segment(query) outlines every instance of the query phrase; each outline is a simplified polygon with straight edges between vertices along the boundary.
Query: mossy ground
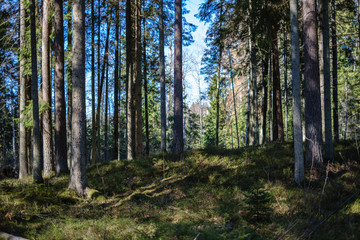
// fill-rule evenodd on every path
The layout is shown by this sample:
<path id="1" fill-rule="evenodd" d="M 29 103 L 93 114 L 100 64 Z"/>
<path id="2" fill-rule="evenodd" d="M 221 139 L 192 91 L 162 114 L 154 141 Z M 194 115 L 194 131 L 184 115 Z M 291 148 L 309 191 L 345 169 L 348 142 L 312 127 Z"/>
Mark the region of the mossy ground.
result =
<path id="1" fill-rule="evenodd" d="M 302 189 L 293 182 L 293 144 L 270 144 L 266 146 L 241 148 L 237 150 L 220 149 L 192 150 L 180 156 L 166 155 L 164 164 L 162 155 L 157 155 L 132 161 L 114 161 L 88 167 L 87 172 L 89 186 L 99 191 L 93 199 L 82 199 L 67 190 L 68 176 L 47 179 L 44 184 L 37 185 L 32 183 L 31 178 L 23 180 L 9 179 L 0 181 L 0 230 L 32 239 L 209 239 L 298 239 L 312 237 L 312 239 L 357 239 L 360 235 L 360 193 L 355 194 L 360 188 L 360 173 L 359 158 L 355 143 L 348 142 L 335 145 L 336 159 L 326 170 L 311 174 L 307 171 L 307 180 Z"/>

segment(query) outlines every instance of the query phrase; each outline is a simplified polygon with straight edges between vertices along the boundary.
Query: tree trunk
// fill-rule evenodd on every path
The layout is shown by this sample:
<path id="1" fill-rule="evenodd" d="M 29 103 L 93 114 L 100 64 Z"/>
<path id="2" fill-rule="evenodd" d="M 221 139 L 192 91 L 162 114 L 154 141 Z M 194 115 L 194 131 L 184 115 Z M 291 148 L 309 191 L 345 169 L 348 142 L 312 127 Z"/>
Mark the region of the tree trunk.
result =
<path id="1" fill-rule="evenodd" d="M 221 75 L 221 65 L 222 53 L 222 49 L 220 46 L 219 52 L 218 73 L 216 85 L 216 145 L 218 148 L 219 144 L 219 137 L 220 113 L 220 93 Z"/>
<path id="2" fill-rule="evenodd" d="M 323 62 L 324 70 L 323 68 L 324 92 L 324 124 L 325 132 L 324 130 L 325 136 L 325 151 L 324 158 L 328 160 L 333 160 L 334 156 L 332 137 L 331 109 L 331 101 L 330 78 L 330 59 L 329 54 L 330 56 L 329 45 L 329 9 L 328 11 L 329 4 L 329 0 L 320 0 L 319 5 L 321 16 L 322 27 L 323 53 Z"/>
<path id="3" fill-rule="evenodd" d="M 164 43 L 164 20 L 163 0 L 160 0 L 159 6 L 160 10 L 159 17 L 159 52 L 160 64 L 159 68 L 160 76 L 160 82 L 161 102 L 161 150 L 166 152 L 166 97 L 165 75 L 165 64 Z"/>
<path id="4" fill-rule="evenodd" d="M 333 95 L 333 118 L 334 138 L 335 142 L 339 142 L 339 133 L 338 102 L 338 89 L 337 58 L 337 40 L 336 19 L 336 5 L 335 0 L 331 0 L 331 10 L 332 14 L 331 18 L 332 44 L 332 67 Z"/>
<path id="5" fill-rule="evenodd" d="M 284 137 L 283 120 L 282 111 L 281 92 L 280 81 L 279 60 L 279 56 L 277 36 L 277 32 L 273 26 L 272 33 L 272 42 L 273 64 L 273 141 L 280 141 L 280 142 L 284 141 Z"/>
<path id="6" fill-rule="evenodd" d="M 91 104 L 92 110 L 92 116 L 91 120 L 92 124 L 91 123 L 92 131 L 92 137 L 91 158 L 91 162 L 93 165 L 96 161 L 96 133 L 95 120 L 96 119 L 95 112 L 96 101 L 95 92 L 95 33 L 95 5 L 94 0 L 91 0 L 91 96 L 92 106 Z M 100 53 L 100 47 L 97 52 Z M 100 39 L 97 40 L 100 42 Z M 99 22 L 99 26 L 100 28 L 100 24 Z M 99 62 L 98 60 L 98 64 L 100 64 Z M 100 56 L 100 54 L 97 55 Z M 100 5 L 100 0 L 99 3 Z M 98 80 L 99 82 L 99 77 Z"/>
<path id="7" fill-rule="evenodd" d="M 71 132 L 72 126 L 71 122 L 72 114 L 72 100 L 71 102 L 72 96 L 72 71 L 71 58 L 67 58 L 67 94 L 68 100 L 67 105 L 68 103 L 67 122 L 67 154 L 68 168 L 70 169 L 71 164 L 70 162 L 72 158 L 71 157 Z M 68 44 L 67 51 L 69 56 L 71 56 L 72 46 L 72 18 L 70 17 L 68 20 Z M 72 0 L 68 0 L 68 14 L 72 15 L 71 14 L 72 10 Z"/>
<path id="8" fill-rule="evenodd" d="M 142 78 L 141 74 L 142 70 L 142 48 L 141 39 L 142 41 L 141 34 L 141 10 L 142 0 L 136 0 L 136 43 L 135 47 L 136 51 L 136 75 L 134 88 L 135 100 L 134 98 L 135 116 L 135 155 L 137 159 L 142 156 L 143 147 L 142 138 Z"/>
<path id="9" fill-rule="evenodd" d="M 42 33 L 42 90 L 42 97 L 43 101 L 49 105 L 49 108 L 44 111 L 42 116 L 43 124 L 43 143 L 44 165 L 44 177 L 50 177 L 54 168 L 53 155 L 52 151 L 53 147 L 52 140 L 52 132 L 51 105 L 52 107 L 51 99 L 52 101 L 51 93 L 52 87 L 51 83 L 50 70 L 50 26 L 49 22 L 50 8 L 50 0 L 43 0 Z"/>
<path id="10" fill-rule="evenodd" d="M 67 152 L 66 129 L 66 107 L 65 100 L 64 77 L 64 39 L 63 16 L 63 0 L 55 0 L 54 3 L 55 36 L 55 75 L 54 79 L 55 97 L 55 167 L 56 175 L 59 175 L 68 171 L 67 164 Z"/>
<path id="11" fill-rule="evenodd" d="M 30 5 L 31 34 L 31 57 L 32 65 L 31 88 L 31 92 L 33 108 L 33 151 L 33 178 L 34 182 L 39 183 L 43 182 L 42 173 L 41 145 L 40 126 L 39 115 L 38 92 L 38 86 L 37 63 L 37 58 L 36 35 L 35 0 L 31 0 Z"/>
<path id="12" fill-rule="evenodd" d="M 135 110 L 133 102 L 135 98 L 134 93 L 134 84 L 136 80 L 136 68 L 137 70 L 136 61 L 136 47 L 135 49 L 136 41 L 136 29 L 135 25 L 136 21 L 136 3 L 131 0 L 127 0 L 126 5 L 126 65 L 127 87 L 127 142 L 127 159 L 131 160 L 135 158 Z"/>
<path id="13" fill-rule="evenodd" d="M 149 125 L 148 106 L 148 88 L 147 69 L 147 61 L 146 42 L 146 35 L 145 37 L 146 31 L 146 25 L 145 18 L 143 18 L 143 69 L 144 87 L 145 107 L 145 115 L 146 143 L 146 155 L 149 155 L 150 150 L 149 129 Z M 143 7 L 144 9 L 144 5 L 143 3 Z"/>
<path id="14" fill-rule="evenodd" d="M 284 103 L 285 121 L 285 140 L 288 141 L 288 94 L 288 86 L 287 73 L 288 69 L 287 66 L 288 62 L 287 53 L 288 55 L 287 48 L 287 34 L 285 30 L 284 32 L 284 71 L 284 86 L 285 84 L 284 91 L 284 97 L 285 103 Z"/>
<path id="15" fill-rule="evenodd" d="M 240 142 L 238 126 L 237 112 L 236 101 L 234 82 L 232 71 L 232 66 L 231 53 L 229 50 L 229 59 L 230 73 L 230 77 L 232 85 L 233 100 L 234 108 L 235 118 L 236 130 L 237 144 L 237 148 L 240 148 Z M 200 105 L 200 113 L 201 111 L 201 103 Z"/>
<path id="16" fill-rule="evenodd" d="M 183 128 L 183 90 L 182 67 L 182 0 L 175 0 L 175 32 L 174 41 L 175 39 L 174 48 L 174 153 L 177 154 L 182 153 L 184 149 Z"/>
<path id="17" fill-rule="evenodd" d="M 319 69 L 318 50 L 318 44 L 316 22 L 316 0 L 303 0 L 303 14 L 304 42 L 305 64 L 305 70 L 304 74 L 305 82 L 305 117 L 306 139 L 306 163 L 310 165 L 319 166 L 323 164 L 322 151 L 322 133 L 321 114 L 320 91 Z"/>
<path id="18" fill-rule="evenodd" d="M 263 119 L 262 126 L 262 140 L 261 144 L 263 145 L 266 143 L 267 129 L 267 117 L 268 97 L 268 89 L 269 75 L 268 76 L 269 69 L 269 62 L 268 55 L 266 55 L 265 59 L 263 62 L 263 74 L 262 72 L 263 80 L 263 88 L 264 92 L 262 108 L 262 116 L 263 114 L 262 121 Z"/>
<path id="19" fill-rule="evenodd" d="M 86 167 L 85 169 L 86 161 L 85 155 L 86 149 L 86 137 L 85 126 L 86 122 L 85 101 L 85 0 L 73 0 L 73 47 L 72 64 L 73 70 L 72 103 L 73 107 L 72 122 L 72 154 L 70 178 L 69 189 L 74 191 L 81 196 L 86 196 L 87 190 Z"/>
<path id="20" fill-rule="evenodd" d="M 115 7 L 116 11 L 115 28 L 115 60 L 114 81 L 114 130 L 113 135 L 114 147 L 113 145 L 114 150 L 113 152 L 114 158 L 118 157 L 118 159 L 120 159 L 118 156 L 119 134 L 119 112 L 119 58 L 119 53 L 118 49 L 119 43 L 119 0 L 116 0 Z"/>
<path id="21" fill-rule="evenodd" d="M 20 101 L 20 106 L 19 110 L 20 114 L 19 139 L 19 178 L 21 179 L 25 178 L 28 174 L 27 167 L 27 131 L 25 127 L 23 110 L 24 111 L 27 104 L 26 99 L 27 99 L 26 95 L 26 90 L 28 78 L 25 74 L 24 70 L 26 62 L 23 56 L 20 60 L 20 73 L 19 71 L 20 83 L 19 89 L 20 93 L 19 95 Z M 20 49 L 22 57 L 25 53 L 25 47 L 26 43 L 25 39 L 26 25 L 25 21 L 26 17 L 26 13 L 24 4 L 24 0 L 20 0 Z"/>
<path id="22" fill-rule="evenodd" d="M 105 95 L 105 130 L 104 128 L 105 134 L 105 161 L 106 163 L 109 159 L 109 155 L 108 136 L 108 85 L 109 75 L 108 70 L 109 72 L 109 66 L 107 62 L 106 66 L 106 70 Z"/>
<path id="23" fill-rule="evenodd" d="M 304 173 L 304 160 L 303 151 L 302 130 L 301 107 L 300 81 L 300 76 L 299 41 L 298 12 L 297 8 L 298 4 L 297 0 L 290 0 L 290 10 L 291 32 L 291 47 L 292 67 L 293 101 L 293 133 L 294 145 L 295 167 L 294 173 L 295 177 L 295 183 L 300 184 L 305 180 Z"/>

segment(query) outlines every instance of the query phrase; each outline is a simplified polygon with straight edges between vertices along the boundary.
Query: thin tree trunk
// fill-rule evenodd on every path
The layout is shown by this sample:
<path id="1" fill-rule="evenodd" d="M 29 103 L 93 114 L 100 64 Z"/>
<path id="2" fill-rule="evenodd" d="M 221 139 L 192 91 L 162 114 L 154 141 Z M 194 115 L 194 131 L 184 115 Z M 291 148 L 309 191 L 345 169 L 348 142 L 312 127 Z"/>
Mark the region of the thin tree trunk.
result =
<path id="1" fill-rule="evenodd" d="M 174 153 L 177 154 L 182 153 L 184 149 L 183 130 L 183 85 L 182 80 L 183 82 L 182 75 L 182 0 L 175 0 L 175 34 L 174 38 L 175 42 L 174 47 L 175 47 L 174 52 Z"/>
<path id="2" fill-rule="evenodd" d="M 218 72 L 217 80 L 216 85 L 216 146 L 219 146 L 219 128 L 220 122 L 220 93 L 221 75 L 221 66 L 222 52 L 222 48 L 220 47 L 219 53 Z"/>
<path id="3" fill-rule="evenodd" d="M 136 40 L 135 44 L 136 54 L 136 70 L 135 68 L 136 73 L 134 89 L 135 99 L 134 98 L 135 116 L 135 155 L 137 159 L 142 156 L 143 149 L 142 130 L 142 78 L 141 74 L 142 70 L 142 48 L 141 39 L 142 41 L 141 35 L 142 31 L 141 30 L 141 18 L 142 0 L 136 0 L 136 27 L 135 25 L 136 33 Z"/>
<path id="4" fill-rule="evenodd" d="M 67 154 L 68 168 L 70 169 L 71 164 L 70 162 L 72 158 L 71 157 L 71 138 L 72 126 L 71 122 L 72 114 L 72 69 L 72 63 L 70 58 L 68 58 L 67 61 L 67 97 L 68 101 L 67 102 L 68 106 L 67 119 Z M 68 46 L 67 51 L 69 56 L 70 55 L 71 57 L 72 45 L 72 17 L 69 17 L 68 22 Z M 68 0 L 68 14 L 71 14 L 72 10 L 72 0 Z"/>
<path id="5" fill-rule="evenodd" d="M 120 48 L 119 64 L 119 77 L 118 82 L 119 80 L 119 96 L 118 113 L 118 129 L 120 132 L 121 126 L 121 113 L 120 115 L 121 109 L 121 92 L 122 68 L 122 50 L 121 52 L 122 43 L 120 39 L 120 43 L 119 50 Z M 118 151 L 117 153 L 119 161 L 121 158 L 121 136 L 119 131 L 118 138 Z M 119 24 L 120 30 L 120 37 L 121 35 L 121 24 Z M 125 132 L 126 134 L 126 131 Z"/>
<path id="6" fill-rule="evenodd" d="M 263 135 L 261 144 L 263 145 L 266 143 L 267 129 L 267 118 L 268 98 L 268 90 L 269 74 L 268 76 L 269 70 L 269 62 L 268 55 L 266 55 L 265 59 L 263 62 L 263 74 L 262 72 L 263 80 L 263 86 L 264 92 L 262 108 L 263 122 L 262 123 L 262 135 Z"/>
<path id="7" fill-rule="evenodd" d="M 318 50 L 318 44 L 316 22 L 316 0 L 303 0 L 303 12 L 304 42 L 305 64 L 305 71 L 304 75 L 305 81 L 305 117 L 306 139 L 306 163 L 310 165 L 319 166 L 323 164 L 322 151 L 322 137 L 320 91 L 319 69 Z"/>
<path id="8" fill-rule="evenodd" d="M 35 6 L 35 0 L 31 0 L 30 5 L 31 34 L 31 62 L 32 60 L 31 92 L 33 108 L 33 151 L 33 178 L 34 182 L 39 183 L 43 182 L 42 173 L 41 145 L 40 126 L 39 115 L 38 92 L 38 85 L 37 64 L 37 60 L 36 37 L 36 29 Z"/>
<path id="9" fill-rule="evenodd" d="M 165 64 L 164 43 L 164 19 L 163 0 L 160 0 L 159 6 L 160 10 L 159 17 L 159 52 L 160 64 L 159 68 L 160 76 L 160 91 L 161 97 L 160 95 L 161 101 L 161 150 L 166 152 L 166 97 L 165 75 Z"/>
<path id="10" fill-rule="evenodd" d="M 56 175 L 67 172 L 68 171 L 67 164 L 67 152 L 66 129 L 66 107 L 65 100 L 64 77 L 64 39 L 63 16 L 63 0 L 55 0 L 54 3 L 55 36 L 55 75 L 54 79 L 55 91 L 55 167 Z"/>
<path id="11" fill-rule="evenodd" d="M 127 87 L 127 141 L 127 159 L 131 160 L 135 158 L 135 109 L 133 103 L 135 97 L 134 94 L 134 85 L 136 77 L 136 60 L 135 56 L 136 52 L 135 46 L 136 42 L 136 30 L 135 26 L 136 10 L 136 6 L 135 2 L 131 0 L 127 0 L 126 5 L 126 65 Z"/>
<path id="12" fill-rule="evenodd" d="M 285 101 L 284 105 L 285 117 L 285 140 L 288 141 L 288 95 L 287 97 L 288 92 L 288 88 L 287 73 L 288 69 L 287 68 L 287 60 L 288 62 L 287 53 L 287 34 L 285 30 L 284 33 L 284 69 L 284 86 L 285 84 L 284 91 L 284 95 Z"/>
<path id="13" fill-rule="evenodd" d="M 87 194 L 86 163 L 86 141 L 85 143 L 86 137 L 85 126 L 86 122 L 85 101 L 85 0 L 73 0 L 73 46 L 72 65 L 73 69 L 72 102 L 73 106 L 72 123 L 72 154 L 70 178 L 69 189 L 75 191 L 78 195 L 84 196 Z"/>
<path id="14" fill-rule="evenodd" d="M 321 23 L 322 28 L 323 50 L 323 63 L 324 67 L 323 71 L 324 75 L 324 121 L 325 127 L 324 125 L 325 132 L 324 130 L 325 136 L 325 151 L 324 158 L 328 160 L 333 160 L 334 156 L 332 137 L 331 108 L 330 72 L 330 61 L 329 38 L 329 9 L 328 11 L 329 4 L 329 0 L 321 0 L 319 1 L 322 24 Z"/>
<path id="15" fill-rule="evenodd" d="M 52 128 L 51 109 L 52 103 L 51 90 L 50 63 L 50 26 L 49 22 L 50 8 L 50 0 L 43 0 L 42 33 L 42 90 L 42 97 L 43 101 L 49 105 L 49 108 L 44 111 L 42 116 L 43 124 L 43 143 L 44 165 L 44 177 L 50 177 L 54 168 L 53 156 L 52 149 L 53 149 L 52 142 Z"/>
<path id="16" fill-rule="evenodd" d="M 276 31 L 273 26 L 272 37 L 272 42 L 273 64 L 273 141 L 284 141 L 284 137 L 283 120 L 282 114 L 281 91 L 280 82 L 279 59 L 278 45 L 277 36 L 277 31 Z"/>
<path id="17" fill-rule="evenodd" d="M 336 19 L 336 7 L 335 0 L 331 0 L 331 10 L 332 14 L 331 18 L 332 44 L 332 70 L 333 94 L 332 92 L 333 98 L 333 118 L 334 138 L 335 142 L 339 142 L 339 130 L 338 109 L 338 89 L 337 58 L 337 40 Z"/>
<path id="18" fill-rule="evenodd" d="M 293 133 L 294 145 L 295 167 L 294 173 L 295 177 L 295 183 L 300 184 L 305 180 L 304 173 L 304 160 L 303 151 L 302 130 L 301 107 L 300 81 L 300 77 L 299 40 L 298 14 L 297 8 L 298 4 L 297 0 L 290 0 L 290 10 L 291 32 L 291 46 L 292 68 L 292 73 L 293 95 Z"/>
<path id="19" fill-rule="evenodd" d="M 114 147 L 114 151 L 113 153 L 114 157 L 118 157 L 118 159 L 120 159 L 118 156 L 119 134 L 119 112 L 119 65 L 118 67 L 119 61 L 119 30 L 119 0 L 116 0 L 115 7 L 116 11 L 115 28 L 115 60 L 114 81 L 114 130 L 113 135 Z"/>
<path id="20" fill-rule="evenodd" d="M 27 97 L 26 90 L 28 78 L 25 74 L 24 70 L 26 62 L 23 56 L 20 60 L 20 70 L 19 74 L 20 80 L 19 90 L 20 92 L 19 96 L 20 100 L 20 106 L 19 110 L 20 118 L 20 124 L 19 129 L 20 133 L 19 142 L 19 178 L 21 179 L 25 178 L 28 174 L 27 167 L 27 131 L 25 127 L 23 110 L 24 111 L 27 105 L 26 101 Z M 25 22 L 26 14 L 24 3 L 25 0 L 21 0 L 20 3 L 20 47 L 21 55 L 24 56 L 25 52 L 25 48 L 26 42 L 25 40 L 26 24 Z"/>
<path id="21" fill-rule="evenodd" d="M 95 33 L 95 5 L 94 0 L 91 0 L 91 94 L 92 106 L 91 104 L 92 109 L 91 113 L 92 113 L 91 124 L 92 130 L 92 139 L 91 158 L 91 162 L 93 165 L 96 161 L 96 137 L 95 118 L 96 120 L 95 111 L 96 102 L 95 91 Z M 100 53 L 100 46 L 98 49 L 98 53 Z M 98 42 L 100 42 L 100 39 L 98 39 Z M 98 59 L 98 65 L 99 63 L 99 57 Z M 99 22 L 99 26 L 100 28 L 100 24 Z M 97 55 L 100 56 L 100 54 Z M 99 77 L 98 80 L 99 82 Z"/>
<path id="22" fill-rule="evenodd" d="M 146 35 L 145 37 L 146 31 L 146 25 L 145 18 L 143 18 L 143 69 L 144 87 L 145 107 L 145 118 L 146 146 L 146 155 L 149 155 L 150 149 L 149 130 L 149 125 L 148 106 L 148 88 L 147 69 L 147 61 L 146 42 Z M 143 1 L 143 10 L 145 6 Z"/>
<path id="23" fill-rule="evenodd" d="M 105 95 L 105 130 L 104 128 L 105 134 L 105 161 L 106 163 L 109 159 L 109 155 L 108 136 L 108 92 L 109 94 L 108 90 L 109 70 L 109 66 L 107 62 L 106 66 L 106 70 Z"/>
<path id="24" fill-rule="evenodd" d="M 237 147 L 240 148 L 240 142 L 238 126 L 237 112 L 236 101 L 234 82 L 232 71 L 232 66 L 231 53 L 229 50 L 229 59 L 230 73 L 230 77 L 232 85 L 233 99 L 234 109 L 235 115 L 236 131 L 237 143 Z M 201 105 L 200 108 L 201 110 Z"/>

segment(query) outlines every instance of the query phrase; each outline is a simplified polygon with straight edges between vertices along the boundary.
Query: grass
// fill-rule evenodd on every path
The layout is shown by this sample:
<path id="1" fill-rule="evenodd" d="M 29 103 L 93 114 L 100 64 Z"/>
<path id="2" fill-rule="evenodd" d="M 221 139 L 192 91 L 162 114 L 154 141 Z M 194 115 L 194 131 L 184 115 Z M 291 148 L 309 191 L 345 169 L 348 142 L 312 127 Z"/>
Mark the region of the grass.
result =
<path id="1" fill-rule="evenodd" d="M 214 148 L 188 151 L 178 160 L 180 156 L 166 155 L 165 165 L 161 154 L 132 161 L 114 161 L 88 167 L 87 172 L 89 186 L 99 191 L 93 199 L 82 199 L 67 190 L 68 176 L 46 179 L 45 183 L 39 185 L 33 184 L 30 178 L 24 180 L 8 179 L 0 181 L 0 230 L 32 239 L 220 239 L 298 239 L 312 237 L 312 239 L 357 239 L 360 234 L 360 203 L 358 190 L 360 186 L 360 168 L 355 143 L 347 142 L 336 145 L 336 159 L 325 171 L 315 174 L 306 173 L 307 180 L 302 189 L 293 182 L 293 148 L 291 143 L 277 144 L 270 144 L 266 146 L 241 148 L 237 150 L 219 149 Z"/>

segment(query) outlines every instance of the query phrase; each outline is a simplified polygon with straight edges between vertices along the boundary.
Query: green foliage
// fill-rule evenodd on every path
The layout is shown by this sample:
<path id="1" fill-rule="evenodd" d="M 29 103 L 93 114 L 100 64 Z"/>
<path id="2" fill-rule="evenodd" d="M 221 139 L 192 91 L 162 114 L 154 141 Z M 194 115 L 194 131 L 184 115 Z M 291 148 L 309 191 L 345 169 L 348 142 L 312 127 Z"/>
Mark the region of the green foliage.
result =
<path id="1" fill-rule="evenodd" d="M 32 129 L 33 125 L 33 115 L 32 100 L 28 101 L 28 104 L 22 114 L 24 114 L 24 118 L 19 121 L 23 121 L 25 123 L 25 127 L 29 129 Z M 51 110 L 51 106 L 40 98 L 39 99 L 39 113 L 40 115 L 45 111 L 49 109 Z"/>

